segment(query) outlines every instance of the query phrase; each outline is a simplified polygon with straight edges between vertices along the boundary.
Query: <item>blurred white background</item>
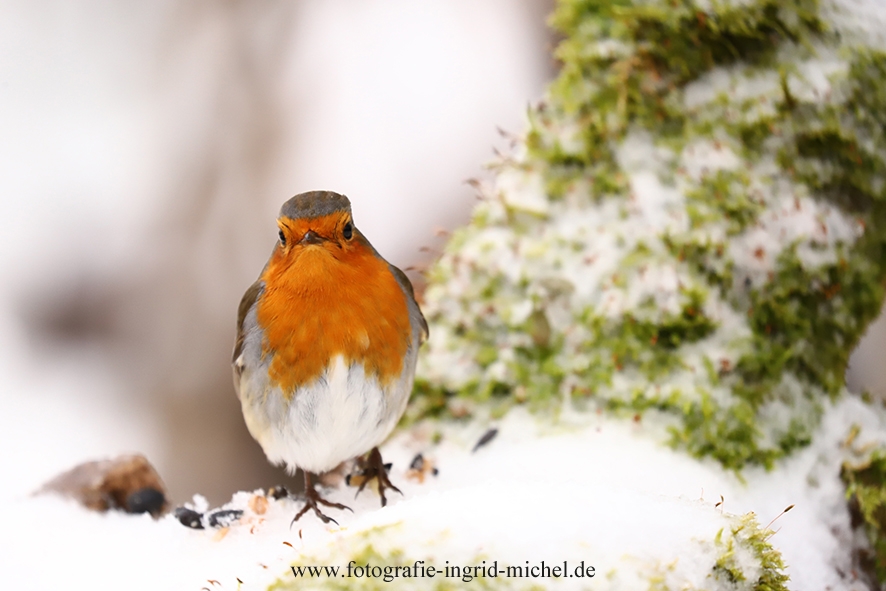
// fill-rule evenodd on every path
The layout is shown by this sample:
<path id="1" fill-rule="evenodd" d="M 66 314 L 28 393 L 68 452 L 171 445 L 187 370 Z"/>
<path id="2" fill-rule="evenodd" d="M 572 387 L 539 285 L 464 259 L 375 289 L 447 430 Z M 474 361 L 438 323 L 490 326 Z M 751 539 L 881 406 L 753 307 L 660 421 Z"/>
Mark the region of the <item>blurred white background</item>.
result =
<path id="1" fill-rule="evenodd" d="M 547 0 L 309 1 L 202 1 L 113 2 L 109 0 L 6 0 L 0 4 L 0 384 L 0 441 L 6 494 L 22 495 L 55 473 L 85 459 L 142 450 L 156 464 L 178 502 L 199 491 L 219 503 L 234 491 L 286 482 L 284 471 L 270 467 L 245 430 L 231 383 L 229 363 L 237 304 L 242 293 L 257 277 L 276 239 L 275 215 L 283 201 L 299 191 L 328 188 L 351 196 L 358 224 L 386 257 L 401 267 L 426 263 L 441 243 L 436 231 L 466 221 L 474 193 L 463 181 L 480 174 L 498 139 L 496 127 L 519 131 L 527 104 L 538 97 L 555 69 L 549 53 L 554 40 L 544 23 L 551 6 Z"/>
<path id="2" fill-rule="evenodd" d="M 198 492 L 220 504 L 235 491 L 289 482 L 282 469 L 271 468 L 245 429 L 231 383 L 229 363 L 237 303 L 259 273 L 276 239 L 275 213 L 286 198 L 306 190 L 331 189 L 351 196 L 358 225 L 389 260 L 401 267 L 426 264 L 441 243 L 437 230 L 465 222 L 474 197 L 465 180 L 479 175 L 500 140 L 495 127 L 520 132 L 527 103 L 540 97 L 556 66 L 549 55 L 555 39 L 544 23 L 553 0 L 246 1 L 3 0 L 0 4 L 0 436 L 3 495 L 23 495 L 59 471 L 85 460 L 134 451 L 147 453 L 165 479 L 176 503 Z M 853 384 L 883 388 L 885 338 L 859 358 Z"/>

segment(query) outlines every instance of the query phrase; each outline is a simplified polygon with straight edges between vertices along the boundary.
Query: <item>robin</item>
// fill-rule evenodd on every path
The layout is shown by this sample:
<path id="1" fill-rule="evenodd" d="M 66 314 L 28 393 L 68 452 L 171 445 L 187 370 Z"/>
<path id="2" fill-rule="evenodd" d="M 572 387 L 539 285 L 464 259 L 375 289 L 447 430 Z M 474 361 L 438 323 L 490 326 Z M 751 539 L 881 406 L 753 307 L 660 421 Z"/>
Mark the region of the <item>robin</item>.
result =
<path id="1" fill-rule="evenodd" d="M 404 412 L 412 389 L 419 345 L 428 337 L 428 326 L 415 299 L 412 284 L 401 270 L 386 261 L 355 226 L 348 197 L 333 192 L 316 191 L 299 194 L 284 203 L 278 216 L 279 239 L 258 280 L 246 292 L 239 305 L 233 361 L 234 383 L 248 429 L 274 465 L 285 464 L 291 474 L 299 467 L 304 471 L 306 504 L 294 517 L 294 522 L 310 509 L 325 523 L 333 520 L 320 511 L 319 504 L 339 509 L 350 508 L 323 499 L 314 487 L 313 476 L 332 470 L 342 462 L 369 452 L 358 494 L 370 479 L 377 479 L 382 506 L 386 505 L 385 489 L 399 491 L 388 478 L 377 446 L 388 436 Z"/>

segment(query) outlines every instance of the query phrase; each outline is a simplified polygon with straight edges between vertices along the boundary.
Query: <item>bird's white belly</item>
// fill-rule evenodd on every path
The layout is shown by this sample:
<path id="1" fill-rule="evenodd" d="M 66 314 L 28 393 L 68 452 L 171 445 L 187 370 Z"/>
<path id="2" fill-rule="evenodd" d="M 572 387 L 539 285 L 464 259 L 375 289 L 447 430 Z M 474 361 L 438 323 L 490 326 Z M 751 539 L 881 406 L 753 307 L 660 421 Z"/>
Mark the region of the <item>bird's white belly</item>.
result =
<path id="1" fill-rule="evenodd" d="M 310 472 L 321 473 L 332 469 L 342 462 L 364 453 L 381 443 L 390 433 L 404 411 L 412 385 L 412 373 L 405 368 L 401 377 L 384 389 L 375 377 L 366 377 L 362 363 L 347 364 L 341 356 L 336 356 L 318 380 L 297 389 L 293 396 L 287 400 L 280 389 L 268 384 L 266 368 L 259 365 L 256 372 L 244 372 L 241 383 L 241 402 L 249 431 L 262 447 L 269 460 L 276 464 L 284 464 L 292 473 L 298 467 Z"/>

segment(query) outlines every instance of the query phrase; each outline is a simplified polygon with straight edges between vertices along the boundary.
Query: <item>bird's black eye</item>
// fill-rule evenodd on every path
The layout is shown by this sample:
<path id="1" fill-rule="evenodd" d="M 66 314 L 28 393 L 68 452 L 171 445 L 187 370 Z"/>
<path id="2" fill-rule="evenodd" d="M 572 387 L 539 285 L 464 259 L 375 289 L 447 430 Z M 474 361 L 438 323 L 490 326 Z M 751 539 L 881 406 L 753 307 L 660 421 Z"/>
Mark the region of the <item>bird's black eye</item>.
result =
<path id="1" fill-rule="evenodd" d="M 352 224 L 349 222 L 345 224 L 345 225 L 342 232 L 344 237 L 346 240 L 350 240 L 352 238 L 353 234 L 353 229 Z"/>
<path id="2" fill-rule="evenodd" d="M 282 230 L 280 230 L 278 234 L 281 245 L 285 247 L 286 243 L 286 239 L 284 234 Z"/>

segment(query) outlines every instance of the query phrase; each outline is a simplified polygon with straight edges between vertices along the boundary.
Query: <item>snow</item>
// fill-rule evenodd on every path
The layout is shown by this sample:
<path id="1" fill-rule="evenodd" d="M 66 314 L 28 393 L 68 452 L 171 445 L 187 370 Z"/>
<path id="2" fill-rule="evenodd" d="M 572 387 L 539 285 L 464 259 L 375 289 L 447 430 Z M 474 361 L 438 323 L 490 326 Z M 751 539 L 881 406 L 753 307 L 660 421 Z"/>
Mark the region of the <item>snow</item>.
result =
<path id="1" fill-rule="evenodd" d="M 873 46 L 886 47 L 886 13 L 880 0 L 829 0 L 821 3 L 822 17 L 850 41 L 858 41 Z"/>
<path id="2" fill-rule="evenodd" d="M 585 563 L 597 569 L 593 584 L 598 589 L 632 589 L 648 587 L 650 577 L 663 576 L 671 589 L 691 585 L 725 589 L 708 576 L 721 551 L 712 543 L 718 531 L 735 525 L 735 516 L 754 511 L 762 527 L 777 517 L 771 542 L 782 552 L 793 589 L 861 589 L 860 583 L 842 579 L 838 572 L 851 573 L 849 520 L 839 476 L 840 465 L 852 452 L 842 444 L 854 423 L 862 428 L 855 449 L 884 437 L 884 415 L 848 396 L 827 411 L 814 443 L 771 471 L 747 470 L 743 480 L 710 461 L 698 461 L 659 444 L 660 424 L 619 420 L 601 415 L 565 412 L 555 423 L 516 410 L 496 423 L 498 436 L 472 454 L 472 449 L 490 423 L 443 424 L 440 444 L 431 443 L 434 430 L 428 423 L 400 433 L 382 449 L 386 460 L 393 462 L 391 477 L 405 494 L 391 494 L 389 505 L 380 509 L 377 495 L 366 491 L 354 500 L 354 488 L 335 489 L 326 498 L 352 506 L 354 513 L 328 510 L 340 525 L 324 525 L 310 513 L 290 527 L 290 520 L 302 503 L 294 498 L 278 501 L 256 502 L 254 493 L 238 492 L 226 507 L 245 510 L 244 517 L 227 529 L 189 530 L 169 515 L 156 521 L 147 516 L 92 513 L 56 496 L 24 497 L 7 504 L 0 542 L 1 555 L 14 558 L 4 568 L 4 584 L 15 589 L 55 589 L 86 580 L 92 589 L 261 589 L 278 579 L 293 583 L 290 563 L 346 566 L 350 556 L 368 542 L 381 555 L 397 549 L 404 551 L 404 563 L 421 558 L 440 567 L 497 562 L 501 565 Z M 405 474 L 415 454 L 420 453 L 440 470 L 420 481 Z M 525 580 L 525 582 L 579 589 L 586 579 Z"/>
<path id="3" fill-rule="evenodd" d="M 718 68 L 713 70 L 687 85 L 684 90 L 684 104 L 688 110 L 692 110 L 715 100 L 721 95 L 729 95 L 737 102 L 741 102 L 776 95 L 780 90 L 780 81 L 777 73 L 769 72 L 762 73 L 751 71 L 745 66 L 735 66 L 730 68 Z"/>
<path id="4" fill-rule="evenodd" d="M 549 208 L 549 202 L 545 196 L 544 185 L 544 180 L 541 175 L 536 172 L 523 171 L 516 169 L 510 169 L 498 175 L 496 181 L 498 191 L 504 201 L 516 209 L 521 209 L 532 213 L 545 214 Z"/>
<path id="5" fill-rule="evenodd" d="M 708 140 L 700 140 L 689 145 L 681 156 L 681 162 L 688 175 L 697 181 L 706 176 L 721 170 L 734 170 L 741 164 L 741 160 L 729 147 L 719 142 Z M 727 141 L 726 137 L 722 138 Z"/>

